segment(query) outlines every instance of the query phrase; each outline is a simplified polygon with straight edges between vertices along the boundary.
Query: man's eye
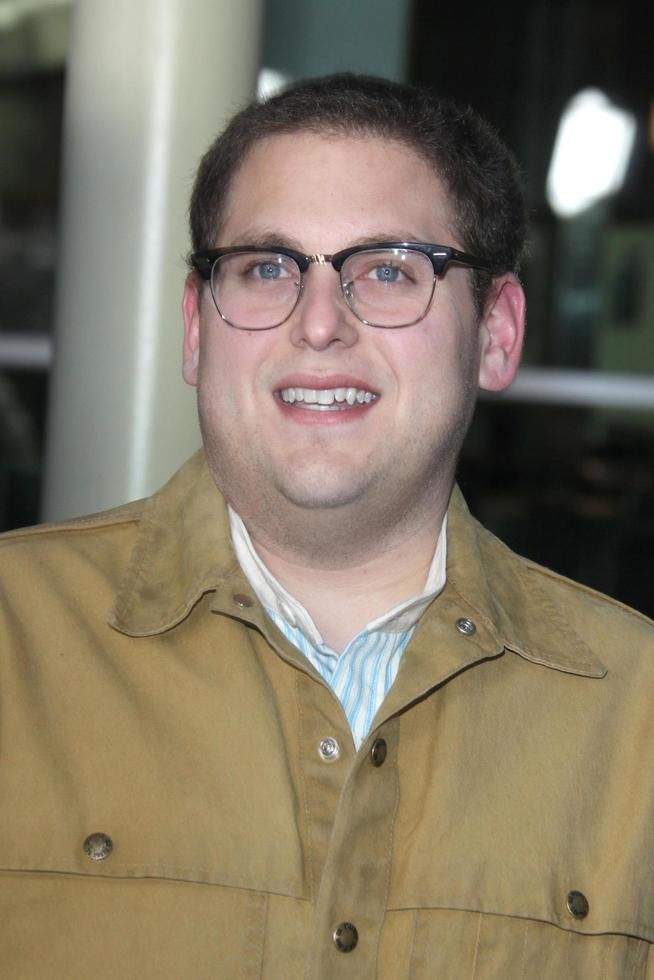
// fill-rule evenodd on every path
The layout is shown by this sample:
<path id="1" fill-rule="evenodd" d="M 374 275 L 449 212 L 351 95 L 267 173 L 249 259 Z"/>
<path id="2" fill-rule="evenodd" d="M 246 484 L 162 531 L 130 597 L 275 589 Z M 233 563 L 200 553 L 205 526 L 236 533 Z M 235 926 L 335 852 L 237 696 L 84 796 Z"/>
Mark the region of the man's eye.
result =
<path id="1" fill-rule="evenodd" d="M 397 282 L 402 273 L 400 271 L 395 265 L 377 265 L 372 271 L 375 278 L 378 282 Z"/>
<path id="2" fill-rule="evenodd" d="M 292 278 L 297 278 L 292 261 L 285 259 L 279 260 L 274 257 L 249 257 L 234 261 L 233 268 L 239 277 L 252 283 L 275 282 Z"/>
<path id="3" fill-rule="evenodd" d="M 275 280 L 281 278 L 284 271 L 281 265 L 279 265 L 271 262 L 259 263 L 254 266 L 251 273 L 257 278 L 264 280 Z"/>
<path id="4" fill-rule="evenodd" d="M 404 271 L 399 267 L 390 263 L 386 264 L 376 265 L 370 268 L 366 273 L 364 277 L 375 282 L 387 284 L 394 284 L 406 278 Z"/>

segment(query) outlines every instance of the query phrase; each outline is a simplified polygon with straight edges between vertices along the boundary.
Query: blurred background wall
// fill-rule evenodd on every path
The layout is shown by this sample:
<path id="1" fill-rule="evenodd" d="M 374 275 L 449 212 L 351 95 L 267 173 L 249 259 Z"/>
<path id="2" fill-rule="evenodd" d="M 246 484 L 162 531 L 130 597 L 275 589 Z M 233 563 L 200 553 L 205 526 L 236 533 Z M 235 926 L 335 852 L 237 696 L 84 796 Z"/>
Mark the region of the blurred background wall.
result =
<path id="1" fill-rule="evenodd" d="M 517 550 L 654 615 L 654 87 L 650 34 L 640 5 L 612 0 L 525 0 L 478 6 L 436 5 L 426 0 L 198 0 L 182 9 L 181 0 L 116 0 L 110 5 L 94 0 L 0 0 L 0 529 L 110 506 L 153 491 L 198 444 L 193 397 L 180 380 L 177 363 L 182 334 L 178 300 L 184 277 L 186 200 L 199 154 L 230 113 L 258 90 L 269 91 L 284 80 L 348 68 L 426 84 L 439 92 L 470 103 L 493 122 L 523 165 L 532 225 L 530 255 L 523 271 L 529 306 L 527 351 L 521 374 L 507 396 L 482 399 L 461 462 L 459 479 L 475 513 Z"/>

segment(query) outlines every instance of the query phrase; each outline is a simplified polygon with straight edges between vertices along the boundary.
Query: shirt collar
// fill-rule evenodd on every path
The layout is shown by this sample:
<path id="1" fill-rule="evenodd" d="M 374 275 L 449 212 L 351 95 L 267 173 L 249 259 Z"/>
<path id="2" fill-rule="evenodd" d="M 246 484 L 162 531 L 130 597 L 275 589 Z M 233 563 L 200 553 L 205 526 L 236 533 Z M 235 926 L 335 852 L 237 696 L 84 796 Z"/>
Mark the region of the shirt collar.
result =
<path id="1" fill-rule="evenodd" d="M 267 567 L 256 551 L 246 527 L 237 513 L 230 506 L 228 510 L 232 544 L 239 563 L 262 605 L 278 615 L 293 628 L 298 628 L 315 647 L 322 646 L 324 641 L 311 616 L 304 606 L 288 592 Z M 403 633 L 415 627 L 428 605 L 444 587 L 446 579 L 447 523 L 446 517 L 441 528 L 424 588 L 421 593 L 398 604 L 367 624 L 361 632 L 375 632 L 379 631 Z"/>
<path id="2" fill-rule="evenodd" d="M 208 470 L 203 450 L 198 451 L 161 490 L 143 503 L 132 554 L 108 617 L 109 625 L 130 636 L 146 636 L 165 632 L 185 620 L 206 593 L 214 593 L 211 607 L 215 612 L 238 617 L 267 632 L 269 619 L 258 600 L 243 604 L 235 600 L 252 589 L 235 556 L 230 537 L 227 507 Z M 469 642 L 483 656 L 509 648 L 528 660 L 563 671 L 599 677 L 607 672 L 575 627 L 569 588 L 558 576 L 518 557 L 471 517 L 460 493 L 455 486 L 448 510 L 447 545 L 447 583 L 438 599 L 424 612 L 411 646 L 423 646 L 427 657 L 448 643 L 449 634 L 439 632 L 438 625 L 445 611 L 474 619 L 478 629 Z M 558 588 L 547 588 L 547 577 L 560 583 Z"/>

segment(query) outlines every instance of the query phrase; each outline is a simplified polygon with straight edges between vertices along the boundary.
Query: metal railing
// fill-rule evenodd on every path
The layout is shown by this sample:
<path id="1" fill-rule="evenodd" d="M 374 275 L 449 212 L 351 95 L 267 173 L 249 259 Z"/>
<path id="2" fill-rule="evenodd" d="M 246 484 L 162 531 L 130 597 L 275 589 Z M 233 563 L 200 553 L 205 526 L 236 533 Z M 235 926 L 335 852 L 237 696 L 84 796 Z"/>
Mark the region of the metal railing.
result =
<path id="1" fill-rule="evenodd" d="M 53 357 L 53 338 L 47 334 L 30 334 L 6 333 L 0 332 L 0 369 L 39 370 L 49 371 Z"/>

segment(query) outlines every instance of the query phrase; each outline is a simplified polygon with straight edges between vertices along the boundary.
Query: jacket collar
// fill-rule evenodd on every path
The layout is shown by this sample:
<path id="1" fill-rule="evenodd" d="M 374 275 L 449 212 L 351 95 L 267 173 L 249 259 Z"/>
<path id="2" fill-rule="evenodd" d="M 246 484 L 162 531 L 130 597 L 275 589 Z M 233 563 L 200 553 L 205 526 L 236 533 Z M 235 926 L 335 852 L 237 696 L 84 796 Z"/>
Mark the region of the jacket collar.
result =
<path id="1" fill-rule="evenodd" d="M 566 672 L 596 677 L 603 677 L 607 670 L 573 625 L 572 618 L 577 585 L 515 554 L 471 516 L 459 489 L 454 487 L 448 511 L 451 529 L 448 569 L 449 598 L 458 597 L 465 617 L 470 618 L 485 629 L 505 648 L 513 651 L 529 661 Z"/>
<path id="2" fill-rule="evenodd" d="M 216 488 L 206 463 L 204 453 L 201 449 L 180 469 L 162 489 L 145 501 L 132 554 L 113 606 L 109 613 L 108 622 L 119 631 L 132 636 L 146 636 L 165 632 L 184 620 L 204 594 L 224 589 L 232 581 L 236 592 L 248 589 L 231 547 L 226 503 Z"/>
<path id="3" fill-rule="evenodd" d="M 214 593 L 212 609 L 242 618 L 267 630 L 268 621 L 234 555 L 230 539 L 227 506 L 212 480 L 203 451 L 197 452 L 162 489 L 144 503 L 134 548 L 107 622 L 117 630 L 131 636 L 146 636 L 166 632 L 186 618 L 204 594 Z M 459 489 L 454 488 L 448 512 L 448 559 L 446 591 L 427 609 L 415 640 L 419 645 L 441 629 L 438 623 L 446 609 L 474 622 L 477 629 L 468 646 L 478 651 L 478 659 L 510 649 L 527 660 L 566 672 L 601 677 L 606 670 L 541 583 L 550 573 L 519 558 L 471 518 Z M 233 601 L 240 596 L 247 598 L 245 604 Z"/>

